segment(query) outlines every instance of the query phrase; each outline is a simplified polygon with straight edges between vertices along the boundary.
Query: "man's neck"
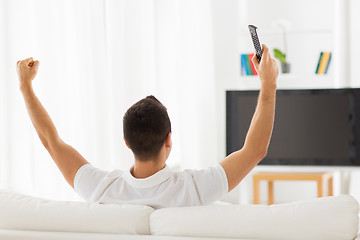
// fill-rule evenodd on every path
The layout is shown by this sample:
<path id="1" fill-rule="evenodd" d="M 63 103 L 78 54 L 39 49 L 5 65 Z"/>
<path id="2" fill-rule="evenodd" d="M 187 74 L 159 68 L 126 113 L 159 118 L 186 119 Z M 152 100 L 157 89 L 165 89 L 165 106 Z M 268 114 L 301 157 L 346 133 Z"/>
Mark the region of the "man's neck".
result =
<path id="1" fill-rule="evenodd" d="M 150 160 L 145 162 L 138 160 L 135 159 L 135 162 L 132 168 L 131 169 L 131 174 L 136 178 L 145 178 L 149 177 L 157 172 L 161 170 L 166 166 L 164 161 L 156 161 Z"/>

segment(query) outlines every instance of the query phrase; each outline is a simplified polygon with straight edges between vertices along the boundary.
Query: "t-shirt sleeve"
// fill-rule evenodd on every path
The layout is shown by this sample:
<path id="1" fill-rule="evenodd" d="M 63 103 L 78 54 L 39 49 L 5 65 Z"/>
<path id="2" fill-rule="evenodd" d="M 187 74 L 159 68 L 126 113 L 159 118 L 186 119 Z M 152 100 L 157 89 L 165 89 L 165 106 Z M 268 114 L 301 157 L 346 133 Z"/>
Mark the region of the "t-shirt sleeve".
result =
<path id="1" fill-rule="evenodd" d="M 79 168 L 75 176 L 74 181 L 74 188 L 75 192 L 81 196 L 81 197 L 87 201 L 93 202 L 97 202 L 107 188 L 109 184 L 106 183 L 106 179 L 109 172 L 101 170 L 95 167 L 90 164 L 85 164 Z"/>
<path id="2" fill-rule="evenodd" d="M 227 177 L 225 171 L 221 165 L 217 163 L 217 165 L 206 169 L 200 170 L 191 170 L 187 171 L 192 175 L 192 177 L 200 202 L 202 205 L 206 205 L 218 200 L 228 192 L 228 184 Z"/>

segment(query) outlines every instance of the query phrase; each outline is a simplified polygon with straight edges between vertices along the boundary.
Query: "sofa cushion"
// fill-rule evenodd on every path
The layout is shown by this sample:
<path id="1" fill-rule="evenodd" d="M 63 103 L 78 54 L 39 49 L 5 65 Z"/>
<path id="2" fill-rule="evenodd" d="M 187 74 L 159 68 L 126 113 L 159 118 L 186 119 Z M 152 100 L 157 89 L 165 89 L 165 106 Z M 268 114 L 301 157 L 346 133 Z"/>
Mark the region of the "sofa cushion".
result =
<path id="1" fill-rule="evenodd" d="M 359 206 L 357 201 L 350 196 L 343 196 L 319 198 L 317 199 L 269 206 L 257 205 L 210 206 L 160 209 L 154 212 L 150 217 L 150 227 L 153 235 L 173 236 L 212 237 L 237 238 L 266 239 L 289 240 L 317 240 L 321 239 L 334 240 L 350 240 L 355 238 L 358 232 L 359 220 L 358 216 Z"/>
<path id="2" fill-rule="evenodd" d="M 138 205 L 117 205 L 109 204 L 105 205 L 94 203 L 77 202 L 55 201 L 31 197 L 21 194 L 4 191 L 0 191 L 0 229 L 15 230 L 50 231 L 69 232 L 108 233 L 131 234 L 150 234 L 149 223 L 149 216 L 155 210 L 149 207 Z"/>

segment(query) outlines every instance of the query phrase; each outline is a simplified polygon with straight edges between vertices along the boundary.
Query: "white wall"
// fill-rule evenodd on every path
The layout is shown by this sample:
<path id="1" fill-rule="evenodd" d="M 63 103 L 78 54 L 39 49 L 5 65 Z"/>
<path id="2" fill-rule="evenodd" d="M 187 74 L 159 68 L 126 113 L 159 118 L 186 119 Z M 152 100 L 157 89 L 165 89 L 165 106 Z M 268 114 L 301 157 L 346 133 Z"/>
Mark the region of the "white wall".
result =
<path id="1" fill-rule="evenodd" d="M 329 74 L 324 77 L 317 77 L 313 75 L 320 51 L 334 51 L 335 46 L 334 37 L 335 30 L 334 25 L 334 7 L 335 1 L 321 0 L 292 1 L 280 0 L 255 0 L 251 1 L 243 0 L 213 0 L 213 15 L 215 59 L 215 71 L 219 114 L 217 119 L 218 127 L 219 160 L 225 156 L 225 91 L 231 89 L 258 89 L 260 85 L 256 78 L 252 77 L 241 78 L 240 71 L 239 55 L 243 52 L 253 52 L 251 40 L 248 35 L 247 24 L 253 24 L 259 27 L 260 40 L 271 48 L 282 46 L 282 39 L 276 32 L 269 19 L 286 18 L 293 23 L 288 35 L 288 58 L 292 66 L 292 75 L 279 77 L 278 88 L 335 88 L 334 65 L 330 65 Z M 275 201 L 280 202 L 312 198 L 316 196 L 316 182 L 275 182 Z M 360 9 L 360 1 L 350 0 L 350 12 L 351 32 L 350 39 L 352 50 L 350 72 L 352 87 L 360 87 L 360 79 L 355 74 L 356 58 L 360 52 L 360 46 L 356 45 L 360 40 L 360 29 L 355 27 L 360 20 L 360 16 L 356 14 L 356 9 Z M 235 198 L 239 197 L 240 202 L 247 203 L 252 201 L 252 177 L 250 173 L 240 184 L 238 191 L 231 194 L 226 198 L 234 202 Z M 360 200 L 360 189 L 358 185 L 360 181 L 360 169 L 352 172 L 350 189 L 350 193 Z M 340 194 L 340 173 L 334 168 L 324 170 L 335 170 L 334 194 Z M 296 171 L 300 170 L 313 171 L 325 171 L 321 168 L 298 168 L 294 167 L 289 169 L 280 168 L 275 170 L 286 170 Z M 266 197 L 266 186 L 264 181 L 261 185 L 261 194 L 263 202 Z M 256 13 L 251 9 L 257 9 Z M 323 6 L 327 5 L 326 10 Z"/>
<path id="2" fill-rule="evenodd" d="M 350 27 L 351 31 L 350 36 L 350 42 L 352 51 L 350 63 L 351 75 L 351 82 L 353 87 L 360 87 L 360 78 L 357 69 L 359 66 L 359 60 L 358 60 L 360 53 L 360 45 L 359 47 L 360 39 L 360 29 L 359 25 L 360 21 L 360 16 L 359 12 L 360 8 L 360 1 L 358 0 L 350 0 Z"/>

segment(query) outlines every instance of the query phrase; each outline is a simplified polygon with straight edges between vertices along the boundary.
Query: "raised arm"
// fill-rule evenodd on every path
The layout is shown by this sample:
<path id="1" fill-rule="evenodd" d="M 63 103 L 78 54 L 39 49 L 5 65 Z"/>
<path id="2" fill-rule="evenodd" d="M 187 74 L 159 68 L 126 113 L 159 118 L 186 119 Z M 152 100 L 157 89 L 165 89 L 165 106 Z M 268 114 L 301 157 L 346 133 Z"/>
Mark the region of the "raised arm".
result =
<path id="1" fill-rule="evenodd" d="M 27 109 L 28 113 L 42 143 L 49 153 L 54 161 L 69 184 L 74 188 L 74 178 L 77 171 L 80 167 L 88 162 L 73 148 L 61 140 L 53 123 L 49 115 L 36 96 L 32 87 L 32 81 L 35 77 L 37 73 L 39 65 L 39 61 L 34 61 L 30 58 L 17 62 L 17 71 L 19 79 L 20 87 Z"/>
<path id="2" fill-rule="evenodd" d="M 257 106 L 250 125 L 245 141 L 244 146 L 239 150 L 231 154 L 220 162 L 226 173 L 228 179 L 229 191 L 236 187 L 247 174 L 266 156 L 273 128 L 275 111 L 276 89 L 276 82 L 278 75 L 278 68 L 276 62 L 271 57 L 268 48 L 263 44 L 263 54 L 260 65 L 255 54 L 252 59 L 261 81 L 261 88 L 259 93 Z"/>

